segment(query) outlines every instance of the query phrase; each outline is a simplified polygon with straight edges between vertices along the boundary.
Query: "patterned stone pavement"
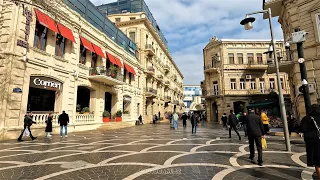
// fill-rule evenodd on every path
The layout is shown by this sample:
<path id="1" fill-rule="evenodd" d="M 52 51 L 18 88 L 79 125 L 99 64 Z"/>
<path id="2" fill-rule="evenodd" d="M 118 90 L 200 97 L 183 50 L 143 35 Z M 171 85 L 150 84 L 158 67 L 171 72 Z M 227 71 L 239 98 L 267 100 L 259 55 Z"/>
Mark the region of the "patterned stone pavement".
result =
<path id="1" fill-rule="evenodd" d="M 170 129 L 168 124 L 160 124 L 155 127 L 149 125 L 145 125 L 114 130 L 97 130 L 71 134 L 66 138 L 61 138 L 55 134 L 52 139 L 40 137 L 34 141 L 24 138 L 26 141 L 20 143 L 12 140 L 0 142 L 0 180 L 15 179 L 35 179 L 39 180 L 48 179 L 66 180 L 79 179 L 89 180 L 104 179 L 143 179 L 147 180 L 154 179 L 162 180 L 166 179 L 197 180 L 243 179 L 247 180 L 262 179 L 278 180 L 313 179 L 313 169 L 306 166 L 305 146 L 301 138 L 292 139 L 292 146 L 293 152 L 286 152 L 283 137 L 272 137 L 268 140 L 268 149 L 264 150 L 264 166 L 262 167 L 252 164 L 248 161 L 249 151 L 246 138 L 239 142 L 235 134 L 230 140 L 227 131 L 222 129 L 219 125 L 205 125 L 205 127 L 199 127 L 196 135 L 192 135 L 190 126 L 186 129 L 180 128 L 175 131 Z"/>

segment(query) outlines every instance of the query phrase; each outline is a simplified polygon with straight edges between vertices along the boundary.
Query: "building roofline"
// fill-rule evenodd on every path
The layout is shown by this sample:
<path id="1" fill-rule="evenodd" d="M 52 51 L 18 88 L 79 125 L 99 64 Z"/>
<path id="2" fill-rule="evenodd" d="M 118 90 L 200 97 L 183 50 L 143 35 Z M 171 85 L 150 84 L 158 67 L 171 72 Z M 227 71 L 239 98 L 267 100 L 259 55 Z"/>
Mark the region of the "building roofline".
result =
<path id="1" fill-rule="evenodd" d="M 226 42 L 269 42 L 272 40 L 268 39 L 222 39 L 219 41 Z M 277 43 L 278 41 L 283 42 L 284 42 L 284 40 L 276 39 Z"/>

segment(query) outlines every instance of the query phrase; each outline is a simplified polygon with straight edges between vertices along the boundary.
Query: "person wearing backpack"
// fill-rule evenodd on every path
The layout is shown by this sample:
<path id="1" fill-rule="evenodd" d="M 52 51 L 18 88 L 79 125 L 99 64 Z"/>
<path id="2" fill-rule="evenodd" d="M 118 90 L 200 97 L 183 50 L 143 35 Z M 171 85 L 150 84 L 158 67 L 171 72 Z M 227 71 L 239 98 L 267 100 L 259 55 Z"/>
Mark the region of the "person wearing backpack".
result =
<path id="1" fill-rule="evenodd" d="M 310 167 L 315 167 L 316 173 L 318 177 L 319 180 L 320 178 L 320 127 L 320 105 L 316 104 L 314 104 L 313 106 L 312 104 L 310 111 L 301 121 L 301 132 L 304 133 L 304 139 L 306 146 L 307 161 L 307 165 Z"/>

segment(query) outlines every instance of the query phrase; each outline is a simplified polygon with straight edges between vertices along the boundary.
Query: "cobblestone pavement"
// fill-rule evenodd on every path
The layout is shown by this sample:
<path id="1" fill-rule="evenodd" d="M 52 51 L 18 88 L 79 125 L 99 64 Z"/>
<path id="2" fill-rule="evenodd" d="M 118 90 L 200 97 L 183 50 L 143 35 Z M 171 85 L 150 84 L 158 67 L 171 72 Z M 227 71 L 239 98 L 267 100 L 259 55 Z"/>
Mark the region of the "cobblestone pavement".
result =
<path id="1" fill-rule="evenodd" d="M 216 180 L 223 179 L 240 179 L 265 179 L 276 180 L 315 179 L 312 175 L 314 171 L 306 166 L 306 155 L 303 141 L 297 138 L 292 140 L 293 152 L 285 152 L 284 138 L 280 137 L 271 137 L 268 141 L 268 149 L 264 150 L 264 166 L 260 167 L 249 162 L 248 144 L 245 138 L 239 141 L 235 134 L 229 140 L 228 132 L 217 125 L 205 125 L 205 127 L 199 127 L 196 135 L 192 135 L 190 125 L 186 130 L 180 127 L 175 131 L 170 129 L 168 124 L 160 124 L 155 127 L 149 125 L 145 125 L 114 130 L 99 130 L 70 134 L 67 138 L 54 135 L 52 139 L 41 137 L 34 141 L 24 138 L 26 141 L 20 143 L 12 140 L 0 142 L 0 180 L 12 179 L 16 180 L 23 179 L 55 179 L 60 180 L 83 179 L 87 180 L 110 179 L 143 179 L 147 180 L 154 179 L 179 179 L 183 180 L 212 179 Z"/>

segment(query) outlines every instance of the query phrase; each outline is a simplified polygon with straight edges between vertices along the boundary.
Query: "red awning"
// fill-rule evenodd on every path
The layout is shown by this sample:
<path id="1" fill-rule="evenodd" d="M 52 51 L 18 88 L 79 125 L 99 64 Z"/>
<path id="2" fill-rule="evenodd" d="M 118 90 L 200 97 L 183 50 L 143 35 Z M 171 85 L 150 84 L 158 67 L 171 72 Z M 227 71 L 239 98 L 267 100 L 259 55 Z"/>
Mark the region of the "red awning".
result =
<path id="1" fill-rule="evenodd" d="M 131 67 L 132 73 L 134 75 L 136 75 L 136 73 L 133 67 Z"/>
<path id="2" fill-rule="evenodd" d="M 96 53 L 97 54 L 102 57 L 105 58 L 105 56 L 101 48 L 98 46 L 92 43 L 92 45 Z"/>
<path id="3" fill-rule="evenodd" d="M 82 44 L 84 47 L 92 52 L 96 52 L 95 51 L 93 47 L 91 42 L 80 36 L 80 41 L 81 39 Z"/>
<path id="4" fill-rule="evenodd" d="M 117 65 L 120 67 L 122 67 L 122 65 L 121 61 L 117 58 L 115 57 L 116 62 L 117 60 Z"/>
<path id="5" fill-rule="evenodd" d="M 130 66 L 128 64 L 124 63 L 124 66 L 127 71 L 131 73 L 133 73 L 130 71 L 132 71 Z"/>
<path id="6" fill-rule="evenodd" d="M 63 25 L 59 23 L 57 23 L 58 28 L 61 35 L 66 38 L 70 40 L 75 43 L 75 39 L 71 30 Z"/>
<path id="7" fill-rule="evenodd" d="M 109 60 L 110 60 L 110 62 L 116 65 L 118 65 L 116 60 L 113 55 L 109 54 L 111 53 L 106 52 Z"/>
<path id="8" fill-rule="evenodd" d="M 45 14 L 40 11 L 36 9 L 34 9 L 37 17 L 37 21 L 38 20 L 40 24 L 57 33 L 59 32 L 55 22 L 54 20 Z"/>

